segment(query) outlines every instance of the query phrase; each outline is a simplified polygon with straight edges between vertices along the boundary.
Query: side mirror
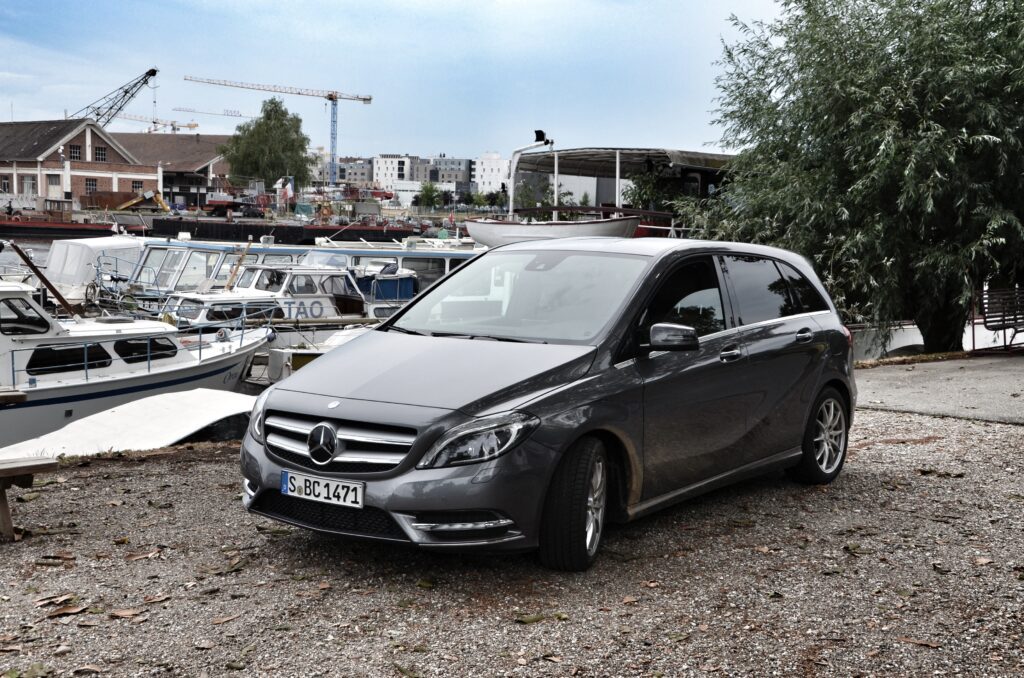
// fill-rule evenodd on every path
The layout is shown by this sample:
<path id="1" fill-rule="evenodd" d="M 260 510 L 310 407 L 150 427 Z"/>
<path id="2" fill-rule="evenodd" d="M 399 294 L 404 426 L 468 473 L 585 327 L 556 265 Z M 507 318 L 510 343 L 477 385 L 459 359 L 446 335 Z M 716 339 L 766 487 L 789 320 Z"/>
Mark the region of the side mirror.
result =
<path id="1" fill-rule="evenodd" d="M 650 331 L 650 350 L 675 351 L 690 351 L 699 349 L 699 339 L 695 329 L 688 326 L 670 323 L 658 323 L 651 326 Z"/>

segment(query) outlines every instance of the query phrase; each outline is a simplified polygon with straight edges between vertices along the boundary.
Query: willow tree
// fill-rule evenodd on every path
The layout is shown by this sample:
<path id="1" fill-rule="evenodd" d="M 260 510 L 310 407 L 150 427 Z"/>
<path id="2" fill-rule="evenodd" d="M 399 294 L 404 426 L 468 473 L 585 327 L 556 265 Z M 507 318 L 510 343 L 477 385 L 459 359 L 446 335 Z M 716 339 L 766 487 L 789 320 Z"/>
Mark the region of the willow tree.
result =
<path id="1" fill-rule="evenodd" d="M 309 139 L 302 131 L 302 121 L 298 115 L 289 113 L 280 99 L 272 98 L 263 102 L 260 116 L 238 126 L 235 133 L 219 150 L 230 165 L 232 178 L 256 178 L 262 180 L 268 188 L 283 176 L 294 176 L 296 189 L 310 185 L 311 175 L 307 155 Z"/>
<path id="2" fill-rule="evenodd" d="M 914 319 L 929 351 L 958 350 L 973 290 L 992 276 L 1024 282 L 1024 148 L 1024 4 L 1015 0 L 782 0 L 780 18 L 772 22 L 748 24 L 732 17 L 741 39 L 725 46 L 718 113 L 726 145 L 737 150 L 726 191 L 733 215 L 719 224 L 717 236 L 780 244 L 811 256 L 840 305 L 856 316 L 888 327 L 895 320 Z"/>

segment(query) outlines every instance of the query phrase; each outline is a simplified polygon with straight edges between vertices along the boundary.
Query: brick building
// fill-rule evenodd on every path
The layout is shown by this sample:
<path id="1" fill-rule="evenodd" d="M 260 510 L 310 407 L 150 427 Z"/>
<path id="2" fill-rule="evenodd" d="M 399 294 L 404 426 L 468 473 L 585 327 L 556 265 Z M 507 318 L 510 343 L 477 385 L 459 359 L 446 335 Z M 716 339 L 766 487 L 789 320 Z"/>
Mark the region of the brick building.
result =
<path id="1" fill-rule="evenodd" d="M 230 139 L 230 135 L 206 135 L 183 133 L 176 134 L 158 133 L 112 133 L 112 137 L 120 143 L 142 163 L 158 167 L 162 177 L 161 187 L 163 198 L 170 204 L 192 207 L 206 205 L 208 194 L 222 191 L 227 187 L 230 168 L 218 150 Z"/>
<path id="2" fill-rule="evenodd" d="M 102 191 L 135 191 L 159 190 L 161 182 L 159 167 L 142 163 L 111 134 L 89 119 L 62 120 L 0 123 L 0 201 L 12 200 L 24 208 L 66 210 L 70 207 L 77 209 L 88 202 L 88 195 Z"/>

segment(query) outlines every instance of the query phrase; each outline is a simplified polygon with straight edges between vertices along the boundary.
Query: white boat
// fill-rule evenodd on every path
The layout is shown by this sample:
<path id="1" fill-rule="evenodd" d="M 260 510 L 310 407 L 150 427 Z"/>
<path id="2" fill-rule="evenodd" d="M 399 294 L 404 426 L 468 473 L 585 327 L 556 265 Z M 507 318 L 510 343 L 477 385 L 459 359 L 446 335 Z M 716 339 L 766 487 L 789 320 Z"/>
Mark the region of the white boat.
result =
<path id="1" fill-rule="evenodd" d="M 467 220 L 465 225 L 470 236 L 478 243 L 491 247 L 522 241 L 587 236 L 632 237 L 640 223 L 640 217 L 621 217 L 617 218 L 577 221 L 559 221 L 525 222 L 489 219 Z"/>
<path id="2" fill-rule="evenodd" d="M 283 348 L 270 348 L 266 374 L 270 383 L 275 383 L 286 378 L 299 369 L 307 365 L 318 357 L 344 344 L 373 329 L 372 325 L 359 325 L 335 331 L 322 342 L 297 344 Z"/>
<path id="3" fill-rule="evenodd" d="M 0 282 L 0 447 L 27 440 L 58 429 L 75 420 L 148 395 L 197 388 L 234 389 L 246 373 L 255 352 L 267 343 L 269 330 L 253 329 L 182 338 L 176 329 L 164 323 L 111 316 L 90 319 L 56 320 L 33 299 L 34 287 L 20 283 Z"/>
<path id="4" fill-rule="evenodd" d="M 103 237 L 56 240 L 52 242 L 43 273 L 70 304 L 90 304 L 96 301 L 97 290 L 120 281 L 126 281 L 136 267 L 147 241 L 156 240 L 127 235 L 116 235 Z M 38 281 L 25 281 L 31 283 L 38 285 Z"/>
<path id="5" fill-rule="evenodd" d="M 340 328 L 357 323 L 375 322 L 388 317 L 417 293 L 417 276 L 411 269 L 398 269 L 396 264 L 386 262 L 383 267 L 366 264 L 357 267 L 337 268 L 318 266 L 280 266 L 254 265 L 246 267 L 233 289 L 202 293 L 176 293 L 169 295 L 160 312 L 161 319 L 179 328 L 213 332 L 219 327 L 236 327 L 271 323 L 275 332 L 271 347 L 283 347 L 298 343 L 318 343 Z"/>

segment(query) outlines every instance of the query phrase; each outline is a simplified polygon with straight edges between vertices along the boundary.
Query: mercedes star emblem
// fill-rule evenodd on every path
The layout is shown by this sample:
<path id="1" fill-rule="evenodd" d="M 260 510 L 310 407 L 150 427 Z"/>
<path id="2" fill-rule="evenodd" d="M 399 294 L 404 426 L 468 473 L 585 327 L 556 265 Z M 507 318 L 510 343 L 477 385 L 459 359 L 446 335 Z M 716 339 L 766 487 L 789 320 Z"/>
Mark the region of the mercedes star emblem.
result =
<path id="1" fill-rule="evenodd" d="M 309 454 L 313 462 L 319 465 L 326 465 L 333 459 L 338 450 L 338 442 L 336 429 L 328 423 L 319 423 L 310 432 L 307 439 Z"/>

